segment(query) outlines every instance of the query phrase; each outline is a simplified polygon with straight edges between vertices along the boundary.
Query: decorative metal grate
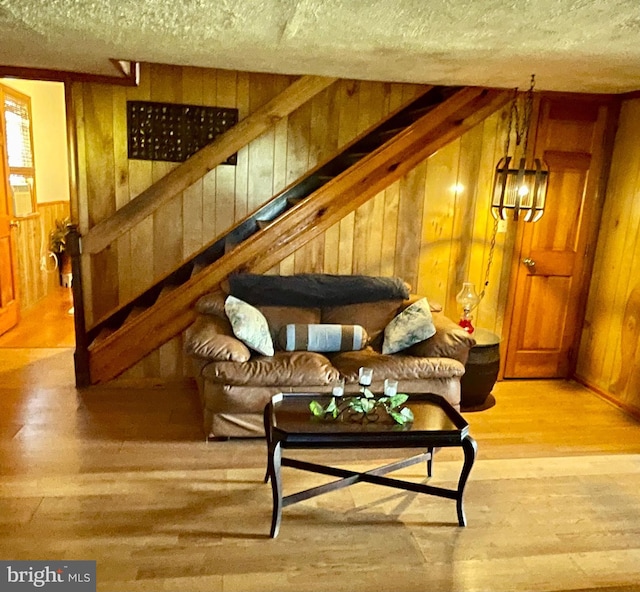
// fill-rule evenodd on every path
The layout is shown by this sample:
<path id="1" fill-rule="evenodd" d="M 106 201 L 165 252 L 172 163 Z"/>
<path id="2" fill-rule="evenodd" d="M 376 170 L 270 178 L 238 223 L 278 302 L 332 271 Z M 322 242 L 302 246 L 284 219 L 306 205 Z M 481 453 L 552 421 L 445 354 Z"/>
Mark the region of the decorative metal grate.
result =
<path id="1" fill-rule="evenodd" d="M 238 120 L 238 109 L 179 104 L 172 104 L 153 102 L 127 101 L 128 157 L 134 159 L 182 162 L 213 141 L 218 136 L 234 126 Z M 238 155 L 234 154 L 227 159 L 226 164 L 236 165 Z"/>

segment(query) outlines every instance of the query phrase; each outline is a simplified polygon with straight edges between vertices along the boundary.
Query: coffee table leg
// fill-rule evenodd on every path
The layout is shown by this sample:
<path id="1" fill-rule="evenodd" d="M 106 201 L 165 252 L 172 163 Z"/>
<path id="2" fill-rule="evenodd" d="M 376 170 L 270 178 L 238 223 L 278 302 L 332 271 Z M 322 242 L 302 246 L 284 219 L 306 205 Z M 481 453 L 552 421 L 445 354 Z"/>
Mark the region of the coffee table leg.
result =
<path id="1" fill-rule="evenodd" d="M 428 447 L 429 458 L 427 461 L 427 476 L 430 477 L 432 476 L 433 456 L 434 456 L 434 447 Z"/>
<path id="2" fill-rule="evenodd" d="M 270 476 L 272 488 L 273 502 L 272 524 L 271 525 L 270 537 L 275 538 L 278 534 L 280 525 L 283 505 L 282 501 L 281 465 L 281 458 L 282 454 L 280 441 L 274 444 L 270 441 L 269 446 L 269 456 L 268 469 Z"/>
<path id="3" fill-rule="evenodd" d="M 264 427 L 267 446 L 267 451 L 268 455 L 266 472 L 264 479 L 264 483 L 268 483 L 271 471 L 271 446 L 272 438 L 271 427 L 271 423 L 270 419 L 272 406 L 270 402 L 265 407 L 263 415 Z"/>
<path id="4" fill-rule="evenodd" d="M 459 524 L 461 526 L 466 526 L 466 519 L 463 507 L 463 492 L 474 462 L 477 450 L 477 443 L 471 436 L 467 436 L 462 442 L 462 446 L 464 453 L 464 462 L 458 485 L 457 506 L 457 512 Z"/>

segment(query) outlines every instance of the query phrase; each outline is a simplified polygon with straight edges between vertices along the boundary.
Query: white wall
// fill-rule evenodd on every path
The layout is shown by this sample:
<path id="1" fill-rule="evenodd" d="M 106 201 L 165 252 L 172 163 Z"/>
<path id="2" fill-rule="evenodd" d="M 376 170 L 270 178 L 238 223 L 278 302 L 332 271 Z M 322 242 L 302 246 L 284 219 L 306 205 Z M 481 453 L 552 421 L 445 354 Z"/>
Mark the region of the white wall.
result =
<path id="1" fill-rule="evenodd" d="M 69 201 L 69 182 L 64 87 L 62 83 L 22 80 L 5 78 L 0 80 L 5 86 L 9 86 L 30 97 L 33 122 L 33 136 L 37 199 L 38 203 L 61 201 Z"/>

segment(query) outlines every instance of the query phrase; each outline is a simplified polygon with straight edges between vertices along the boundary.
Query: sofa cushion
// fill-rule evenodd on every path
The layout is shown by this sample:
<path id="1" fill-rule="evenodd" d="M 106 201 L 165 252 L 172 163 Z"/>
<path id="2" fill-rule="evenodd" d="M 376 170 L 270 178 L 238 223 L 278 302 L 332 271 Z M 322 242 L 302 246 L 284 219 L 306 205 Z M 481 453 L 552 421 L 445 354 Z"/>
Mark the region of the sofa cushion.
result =
<path id="1" fill-rule="evenodd" d="M 244 362 L 250 359 L 251 353 L 244 343 L 235 337 L 228 320 L 208 315 L 201 315 L 196 320 L 185 332 L 185 350 L 187 354 L 210 360 Z"/>
<path id="2" fill-rule="evenodd" d="M 475 339 L 457 324 L 442 313 L 436 313 L 432 315 L 436 333 L 431 337 L 410 347 L 406 352 L 410 355 L 428 357 L 446 357 L 455 359 L 465 364 L 467 360 L 470 348 L 475 344 Z"/>
<path id="3" fill-rule="evenodd" d="M 235 336 L 242 341 L 249 347 L 257 352 L 267 356 L 272 356 L 274 353 L 274 347 L 267 321 L 262 313 L 254 307 L 247 303 L 233 296 L 228 296 L 225 302 L 225 311 L 233 329 Z"/>
<path id="4" fill-rule="evenodd" d="M 278 347 L 278 336 L 282 327 L 290 323 L 299 324 L 311 324 L 320 323 L 321 313 L 319 308 L 309 308 L 289 306 L 261 306 L 259 305 L 255 307 L 264 315 L 268 323 L 274 346 Z"/>
<path id="5" fill-rule="evenodd" d="M 458 361 L 446 358 L 426 358 L 400 354 L 386 355 L 376 352 L 371 348 L 356 352 L 345 352 L 333 355 L 330 359 L 335 368 L 344 376 L 347 383 L 358 383 L 359 367 L 373 368 L 373 383 L 380 383 L 386 378 L 392 378 L 398 380 L 405 380 L 458 377 L 464 375 L 464 366 Z"/>
<path id="6" fill-rule="evenodd" d="M 382 350 L 382 354 L 392 354 L 408 348 L 409 347 L 434 335 L 436 331 L 432 318 L 430 307 L 426 298 L 422 298 L 406 308 L 390 322 L 385 329 Z"/>
<path id="7" fill-rule="evenodd" d="M 225 308 L 224 308 L 227 295 L 220 290 L 219 290 L 205 294 L 197 300 L 194 308 L 198 313 L 213 315 L 226 318 Z"/>
<path id="8" fill-rule="evenodd" d="M 278 341 L 283 350 L 289 351 L 335 352 L 344 351 L 361 350 L 367 345 L 367 334 L 363 327 L 358 325 L 316 324 L 287 324 L 280 329 Z"/>
<path id="9" fill-rule="evenodd" d="M 331 363 L 328 358 L 318 353 L 308 352 L 276 352 L 274 356 L 268 357 L 255 356 L 249 361 L 242 364 L 227 361 L 210 363 L 202 370 L 202 376 L 215 382 L 236 385 L 284 386 L 328 385 L 336 381 L 339 377 L 339 372 Z"/>
<path id="10" fill-rule="evenodd" d="M 416 294 L 411 294 L 409 298 L 403 302 L 400 312 L 412 304 L 423 298 L 424 296 Z M 441 304 L 429 299 L 429 307 L 431 312 L 434 313 L 438 312 L 442 312 L 443 308 Z"/>
<path id="11" fill-rule="evenodd" d="M 384 329 L 400 310 L 404 301 L 400 299 L 393 300 L 383 300 L 375 302 L 365 303 L 351 304 L 339 306 L 327 307 L 322 309 L 322 322 L 329 324 L 338 324 L 343 325 L 352 324 L 361 325 L 367 333 L 370 341 L 374 341 L 384 330 Z"/>

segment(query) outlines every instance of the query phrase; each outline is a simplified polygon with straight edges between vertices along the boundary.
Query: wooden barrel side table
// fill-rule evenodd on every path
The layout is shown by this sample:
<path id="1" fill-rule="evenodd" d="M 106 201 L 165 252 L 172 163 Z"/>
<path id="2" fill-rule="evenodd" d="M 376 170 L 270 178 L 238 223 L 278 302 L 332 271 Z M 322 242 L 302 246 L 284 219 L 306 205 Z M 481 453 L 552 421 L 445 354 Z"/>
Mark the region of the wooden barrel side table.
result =
<path id="1" fill-rule="evenodd" d="M 461 409 L 468 410 L 482 408 L 491 392 L 498 376 L 500 361 L 500 337 L 492 332 L 485 329 L 477 329 L 473 334 L 477 344 L 471 348 L 465 368 L 465 373 L 461 379 Z"/>

